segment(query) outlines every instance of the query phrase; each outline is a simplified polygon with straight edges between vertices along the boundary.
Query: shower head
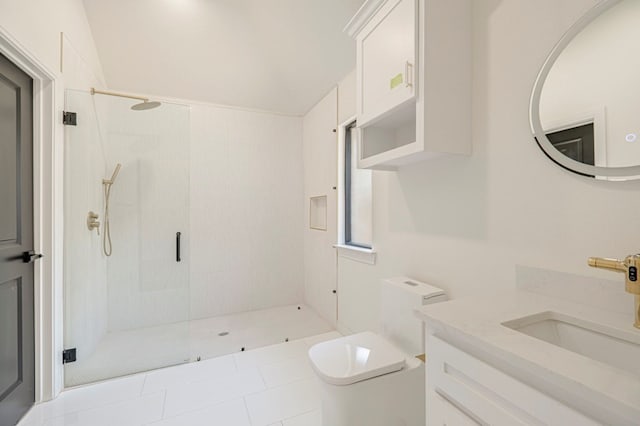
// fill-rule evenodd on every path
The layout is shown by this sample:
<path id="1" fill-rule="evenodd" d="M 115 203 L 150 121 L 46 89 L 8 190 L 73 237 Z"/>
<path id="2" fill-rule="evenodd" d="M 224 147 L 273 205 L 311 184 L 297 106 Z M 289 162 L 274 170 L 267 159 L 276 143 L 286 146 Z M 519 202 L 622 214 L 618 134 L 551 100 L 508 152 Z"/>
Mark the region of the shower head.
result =
<path id="1" fill-rule="evenodd" d="M 136 111 L 147 110 L 159 107 L 162 103 L 155 101 L 150 101 L 148 98 L 140 96 L 130 95 L 122 93 L 107 91 L 98 90 L 92 87 L 90 93 L 93 95 L 99 94 L 118 97 L 141 100 L 142 102 L 132 105 L 131 109 Z"/>
<path id="2" fill-rule="evenodd" d="M 145 100 L 143 102 L 136 104 L 134 104 L 131 108 L 132 110 L 139 111 L 152 109 L 161 106 L 161 102 Z"/>
<path id="3" fill-rule="evenodd" d="M 121 164 L 119 163 L 118 163 L 115 168 L 113 173 L 111 179 L 107 180 L 108 179 L 103 179 L 103 184 L 107 184 L 111 185 L 114 183 L 117 176 L 121 168 Z"/>
<path id="4" fill-rule="evenodd" d="M 115 168 L 111 178 L 111 179 L 112 184 L 115 180 L 121 168 L 121 164 L 119 163 L 117 163 L 116 168 Z"/>

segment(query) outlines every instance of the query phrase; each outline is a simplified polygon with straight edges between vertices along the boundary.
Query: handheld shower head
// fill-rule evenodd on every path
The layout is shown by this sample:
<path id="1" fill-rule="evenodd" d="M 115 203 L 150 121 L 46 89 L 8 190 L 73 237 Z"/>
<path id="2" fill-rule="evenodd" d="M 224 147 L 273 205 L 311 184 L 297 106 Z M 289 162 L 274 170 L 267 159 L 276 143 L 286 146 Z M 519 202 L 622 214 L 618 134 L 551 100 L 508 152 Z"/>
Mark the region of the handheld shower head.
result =
<path id="1" fill-rule="evenodd" d="M 103 231 L 104 229 L 103 238 L 103 251 L 106 256 L 111 256 L 112 252 L 112 243 L 110 229 L 109 204 L 112 186 L 116 179 L 121 168 L 121 164 L 117 163 L 110 180 L 104 179 L 102 181 L 104 193 L 104 202 Z"/>
<path id="2" fill-rule="evenodd" d="M 112 184 L 115 180 L 121 168 L 121 164 L 119 163 L 117 163 L 116 167 L 114 170 L 113 174 L 111 178 L 111 179 Z"/>
<path id="3" fill-rule="evenodd" d="M 117 164 L 112 175 L 111 179 L 103 179 L 103 184 L 113 184 L 121 168 L 121 164 L 119 163 L 117 163 Z"/>

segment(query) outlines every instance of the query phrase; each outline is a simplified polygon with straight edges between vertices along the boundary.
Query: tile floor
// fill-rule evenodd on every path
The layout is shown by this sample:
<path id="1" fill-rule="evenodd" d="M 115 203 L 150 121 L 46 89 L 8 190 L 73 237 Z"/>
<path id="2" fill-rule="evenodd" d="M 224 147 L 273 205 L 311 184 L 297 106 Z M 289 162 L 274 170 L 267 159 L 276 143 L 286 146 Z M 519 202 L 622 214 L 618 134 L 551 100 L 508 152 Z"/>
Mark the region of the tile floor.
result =
<path id="1" fill-rule="evenodd" d="M 308 362 L 307 351 L 315 343 L 339 337 L 339 333 L 334 331 L 314 336 L 192 363 L 185 364 L 74 388 L 65 391 L 55 400 L 35 406 L 19 424 L 19 426 L 136 426 L 142 425 L 165 426 L 320 426 L 320 412 L 319 385 Z"/>
<path id="2" fill-rule="evenodd" d="M 290 340 L 299 339 L 331 331 L 332 327 L 311 309 L 304 305 L 287 306 L 157 326 L 109 333 L 103 338 L 94 352 L 87 356 L 78 347 L 78 361 L 65 366 L 65 378 L 66 386 L 73 386 L 178 364 L 199 359 L 206 359 L 239 352 L 243 347 L 248 350 Z M 224 332 L 228 333 L 220 336 Z"/>

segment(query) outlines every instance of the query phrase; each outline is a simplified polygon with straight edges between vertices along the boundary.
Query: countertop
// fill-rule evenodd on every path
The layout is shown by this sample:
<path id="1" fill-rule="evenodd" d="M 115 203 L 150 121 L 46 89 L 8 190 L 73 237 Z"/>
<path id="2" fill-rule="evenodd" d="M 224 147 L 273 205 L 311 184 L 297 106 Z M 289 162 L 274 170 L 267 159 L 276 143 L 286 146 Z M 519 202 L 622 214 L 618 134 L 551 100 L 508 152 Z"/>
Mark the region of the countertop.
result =
<path id="1" fill-rule="evenodd" d="M 428 332 L 438 336 L 482 359 L 482 354 L 489 356 L 498 367 L 527 383 L 534 382 L 533 386 L 564 402 L 568 402 L 577 409 L 602 421 L 604 412 L 608 423 L 615 418 L 626 424 L 640 424 L 640 376 L 591 359 L 509 328 L 501 323 L 543 312 L 552 311 L 605 326 L 626 333 L 632 333 L 640 342 L 640 330 L 633 327 L 633 317 L 524 291 L 515 291 L 498 297 L 482 299 L 463 298 L 425 306 L 415 312 L 427 325 Z M 629 303 L 633 305 L 633 297 L 629 295 Z"/>

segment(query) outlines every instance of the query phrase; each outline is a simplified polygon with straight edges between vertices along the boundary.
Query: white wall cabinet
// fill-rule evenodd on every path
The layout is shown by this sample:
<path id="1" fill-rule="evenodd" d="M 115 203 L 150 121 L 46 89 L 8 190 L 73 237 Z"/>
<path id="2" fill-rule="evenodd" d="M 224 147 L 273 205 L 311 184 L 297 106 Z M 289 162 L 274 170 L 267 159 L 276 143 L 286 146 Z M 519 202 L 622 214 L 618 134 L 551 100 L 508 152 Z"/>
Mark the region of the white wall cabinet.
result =
<path id="1" fill-rule="evenodd" d="M 357 127 L 360 134 L 360 148 L 359 168 L 394 169 L 402 165 L 444 154 L 471 154 L 471 0 L 368 0 L 344 29 L 356 39 L 357 49 Z"/>
<path id="2" fill-rule="evenodd" d="M 463 351 L 433 335 L 427 335 L 429 352 L 427 367 L 427 425 L 491 425 L 495 426 L 530 425 L 570 425 L 593 426 L 600 424 L 592 419 Z"/>
<path id="3" fill-rule="evenodd" d="M 416 21 L 417 17 L 417 0 L 389 0 L 357 36 L 358 55 L 357 67 L 360 78 L 358 102 L 358 120 L 360 126 L 370 123 L 408 102 L 415 102 L 415 88 L 414 75 L 417 41 Z"/>

